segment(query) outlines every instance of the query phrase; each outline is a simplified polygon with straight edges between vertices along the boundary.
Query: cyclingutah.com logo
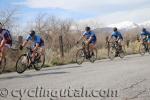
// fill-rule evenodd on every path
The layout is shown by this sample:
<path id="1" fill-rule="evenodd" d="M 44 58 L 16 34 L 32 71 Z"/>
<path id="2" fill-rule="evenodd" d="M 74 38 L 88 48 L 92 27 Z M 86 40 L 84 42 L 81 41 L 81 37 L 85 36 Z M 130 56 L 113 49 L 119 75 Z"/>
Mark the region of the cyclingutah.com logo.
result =
<path id="1" fill-rule="evenodd" d="M 49 100 L 54 100 L 58 98 L 104 98 L 102 97 L 109 98 L 113 98 L 118 97 L 118 90 L 108 89 L 88 89 L 84 87 L 78 88 L 79 89 L 72 88 L 69 86 L 68 88 L 62 89 L 52 89 L 44 88 L 41 86 L 37 86 L 36 88 L 28 89 L 15 89 L 9 90 L 5 88 L 1 88 L 0 91 L 0 98 L 15 98 L 19 100 L 25 100 L 33 98 L 32 99 L 36 98 L 34 99 L 41 98 L 39 99 L 46 98 Z"/>

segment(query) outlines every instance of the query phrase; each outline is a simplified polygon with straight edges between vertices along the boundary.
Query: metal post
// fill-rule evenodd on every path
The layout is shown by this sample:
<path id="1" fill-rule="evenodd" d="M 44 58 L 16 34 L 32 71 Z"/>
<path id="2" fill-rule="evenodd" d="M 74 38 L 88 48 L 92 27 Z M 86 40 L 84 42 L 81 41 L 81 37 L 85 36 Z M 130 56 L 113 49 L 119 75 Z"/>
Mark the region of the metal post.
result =
<path id="1" fill-rule="evenodd" d="M 22 44 L 23 42 L 23 37 L 22 36 L 18 36 L 18 40 L 19 44 Z"/>
<path id="2" fill-rule="evenodd" d="M 64 57 L 64 53 L 63 46 L 63 39 L 61 34 L 59 37 L 60 50 L 61 56 L 62 57 Z"/>

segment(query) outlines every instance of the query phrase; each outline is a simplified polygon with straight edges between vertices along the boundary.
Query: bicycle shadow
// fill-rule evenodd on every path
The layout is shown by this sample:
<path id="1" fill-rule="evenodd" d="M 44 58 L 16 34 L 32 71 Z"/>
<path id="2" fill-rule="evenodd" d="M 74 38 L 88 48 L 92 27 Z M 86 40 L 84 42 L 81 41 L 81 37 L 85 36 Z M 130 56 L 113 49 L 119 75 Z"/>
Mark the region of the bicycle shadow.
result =
<path id="1" fill-rule="evenodd" d="M 33 73 L 29 74 L 24 73 L 26 74 L 20 74 L 11 76 L 1 77 L 0 80 L 6 80 L 11 79 L 24 78 L 29 78 L 37 76 L 43 76 L 48 75 L 61 74 L 65 74 L 70 72 L 59 71 L 61 72 L 49 72 L 39 73 L 35 73 L 31 74 Z"/>
<path id="2" fill-rule="evenodd" d="M 49 75 L 53 75 L 56 74 L 54 75 L 59 74 L 66 74 L 70 72 L 61 71 L 57 72 L 59 71 L 53 72 L 45 72 L 47 71 L 51 70 L 49 71 L 55 70 L 53 71 L 58 70 L 64 69 L 75 68 L 82 67 L 84 66 L 75 65 L 77 66 L 73 66 L 69 65 L 71 66 L 68 65 L 67 67 L 62 67 L 60 66 L 56 68 L 48 68 L 50 69 L 43 68 L 43 69 L 38 72 L 40 73 L 33 72 L 32 71 L 30 75 L 29 72 L 27 75 L 25 71 L 24 73 L 26 74 L 19 74 L 11 76 L 4 77 L 0 77 L 0 80 L 14 79 L 19 78 L 29 78 L 39 76 Z"/>
<path id="3" fill-rule="evenodd" d="M 66 67 L 62 67 L 60 66 L 56 68 L 52 67 L 54 68 L 45 69 L 47 68 L 44 69 L 44 67 L 41 71 L 56 70 L 67 69 L 77 68 L 82 67 L 84 67 L 79 65 L 73 66 L 69 66 L 69 65 Z M 66 65 L 65 64 L 65 66 L 66 66 Z"/>

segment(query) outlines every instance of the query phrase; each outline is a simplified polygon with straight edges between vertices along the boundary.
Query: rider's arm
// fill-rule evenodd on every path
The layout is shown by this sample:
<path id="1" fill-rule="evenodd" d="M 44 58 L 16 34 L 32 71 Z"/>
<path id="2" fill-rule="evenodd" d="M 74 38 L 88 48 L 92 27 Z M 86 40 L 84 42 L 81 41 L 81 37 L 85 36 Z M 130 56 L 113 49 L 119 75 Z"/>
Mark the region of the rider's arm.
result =
<path id="1" fill-rule="evenodd" d="M 108 40 L 108 42 L 111 42 L 112 41 L 115 34 L 114 32 L 113 32 Z"/>
<path id="2" fill-rule="evenodd" d="M 36 43 L 35 48 L 34 46 L 33 51 L 36 51 L 40 45 L 38 44 L 40 43 Z"/>
<path id="3" fill-rule="evenodd" d="M 27 45 L 28 41 L 32 39 L 30 35 L 29 34 L 24 42 L 23 41 L 22 47 L 25 47 Z"/>
<path id="4" fill-rule="evenodd" d="M 83 34 L 79 39 L 78 41 L 82 40 L 84 36 Z"/>
<path id="5" fill-rule="evenodd" d="M 93 36 L 89 36 L 91 37 L 87 40 L 87 43 L 90 43 L 91 39 L 92 41 Z"/>
<path id="6" fill-rule="evenodd" d="M 22 46 L 25 47 L 27 45 L 28 41 L 27 40 L 23 42 Z"/>
<path id="7" fill-rule="evenodd" d="M 77 42 L 78 43 L 83 39 L 86 37 L 82 34 Z"/>
<path id="8" fill-rule="evenodd" d="M 93 38 L 95 35 L 95 33 L 91 31 L 91 35 L 89 39 L 88 38 L 87 43 L 91 43 L 90 42 Z"/>

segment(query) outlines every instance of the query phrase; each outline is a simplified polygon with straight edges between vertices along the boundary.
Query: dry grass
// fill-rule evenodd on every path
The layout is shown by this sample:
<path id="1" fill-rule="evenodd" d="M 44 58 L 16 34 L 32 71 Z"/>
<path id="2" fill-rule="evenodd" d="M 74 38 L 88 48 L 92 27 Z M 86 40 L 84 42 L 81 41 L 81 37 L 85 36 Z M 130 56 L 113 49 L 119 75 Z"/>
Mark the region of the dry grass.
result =
<path id="1" fill-rule="evenodd" d="M 61 57 L 59 51 L 59 50 L 52 51 L 54 50 L 50 49 L 46 49 L 46 63 L 45 61 L 46 67 L 52 66 L 61 65 L 72 63 L 75 63 L 75 59 L 76 53 L 79 48 L 82 48 L 79 46 L 75 46 L 69 50 L 68 51 L 64 53 L 64 57 Z M 10 72 L 15 71 L 15 65 L 18 58 L 23 52 L 9 50 L 9 52 L 7 58 L 7 65 L 5 70 L 6 72 Z M 129 47 L 125 47 L 125 50 L 127 54 L 137 54 L 139 50 L 139 48 L 140 42 L 135 41 L 135 42 L 130 43 Z M 97 53 L 98 60 L 103 59 L 109 58 L 108 57 L 108 52 L 107 48 L 103 47 L 104 48 L 98 49 L 98 55 Z"/>

